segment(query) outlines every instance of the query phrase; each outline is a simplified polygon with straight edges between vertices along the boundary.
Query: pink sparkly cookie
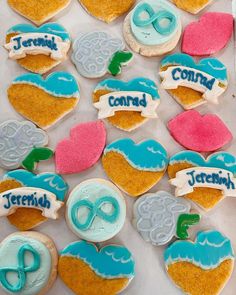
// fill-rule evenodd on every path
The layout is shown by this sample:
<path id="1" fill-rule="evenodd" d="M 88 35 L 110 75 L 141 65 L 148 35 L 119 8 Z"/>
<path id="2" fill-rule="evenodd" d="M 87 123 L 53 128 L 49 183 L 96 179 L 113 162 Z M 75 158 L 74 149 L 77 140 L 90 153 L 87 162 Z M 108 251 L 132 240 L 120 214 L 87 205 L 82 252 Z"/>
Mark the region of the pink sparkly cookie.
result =
<path id="1" fill-rule="evenodd" d="M 191 23 L 186 27 L 184 32 L 182 46 L 182 52 L 189 54 L 193 56 L 202 56 L 211 55 L 216 53 L 225 47 L 229 41 L 232 35 L 233 31 L 233 18 L 232 14 L 211 12 L 203 14 L 199 21 Z"/>
<path id="2" fill-rule="evenodd" d="M 106 130 L 103 121 L 93 121 L 95 122 L 90 122 L 79 124 L 72 128 L 70 132 L 70 138 L 64 139 L 58 143 L 55 153 L 56 171 L 62 174 L 67 174 L 78 173 L 87 169 L 94 165 L 99 159 L 102 153 L 105 146 L 106 140 Z"/>
<path id="3" fill-rule="evenodd" d="M 195 110 L 190 110 L 182 113 L 177 116 L 168 122 L 168 128 L 171 134 L 178 143 L 187 149 L 199 152 L 210 152 L 215 151 L 221 148 L 227 144 L 231 141 L 233 137 L 231 133 L 227 127 L 221 119 L 216 115 L 211 114 L 207 114 L 203 116 Z"/>

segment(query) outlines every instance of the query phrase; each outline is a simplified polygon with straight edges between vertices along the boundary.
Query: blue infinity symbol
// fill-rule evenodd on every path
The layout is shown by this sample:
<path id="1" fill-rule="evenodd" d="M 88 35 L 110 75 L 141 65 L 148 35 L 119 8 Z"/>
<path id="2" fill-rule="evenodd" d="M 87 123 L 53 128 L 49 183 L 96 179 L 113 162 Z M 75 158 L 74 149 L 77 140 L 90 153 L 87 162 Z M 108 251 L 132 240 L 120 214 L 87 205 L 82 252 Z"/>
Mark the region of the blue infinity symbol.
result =
<path id="1" fill-rule="evenodd" d="M 151 6 L 147 3 L 143 3 L 142 5 L 138 6 L 134 12 L 133 17 L 133 21 L 136 26 L 140 27 L 144 27 L 148 26 L 152 24 L 155 30 L 162 35 L 168 35 L 172 33 L 175 30 L 177 22 L 176 16 L 170 12 L 165 10 L 160 11 L 156 13 L 155 12 Z M 145 12 L 149 15 L 149 19 L 142 19 L 140 15 L 142 13 Z M 161 25 L 161 21 L 165 19 L 169 20 L 169 24 L 166 26 Z"/>
<path id="2" fill-rule="evenodd" d="M 99 199 L 93 203 L 87 200 L 81 200 L 77 202 L 72 206 L 71 213 L 71 217 L 73 222 L 77 228 L 84 231 L 89 229 L 91 226 L 96 216 L 110 223 L 114 223 L 118 218 L 120 213 L 120 207 L 118 202 L 114 197 L 108 196 L 106 196 Z M 78 212 L 81 207 L 86 207 L 90 210 L 89 211 L 86 221 L 84 223 L 80 223 L 78 219 Z M 110 214 L 107 213 L 102 210 L 102 206 L 105 204 L 111 204 L 113 208 L 113 212 Z"/>
<path id="3" fill-rule="evenodd" d="M 16 267 L 8 267 L 0 268 L 0 281 L 4 288 L 11 292 L 15 293 L 20 291 L 25 287 L 26 283 L 26 274 L 30 272 L 33 272 L 38 270 L 40 266 L 40 257 L 39 253 L 30 245 L 26 244 L 20 248 L 17 256 L 18 260 L 18 266 Z M 15 285 L 11 284 L 7 278 L 7 274 L 11 272 L 13 272 L 17 273 L 18 281 Z M 25 260 L 25 256 L 26 252 L 30 252 L 31 253 L 33 257 L 33 261 L 32 265 L 28 266 L 26 266 Z"/>

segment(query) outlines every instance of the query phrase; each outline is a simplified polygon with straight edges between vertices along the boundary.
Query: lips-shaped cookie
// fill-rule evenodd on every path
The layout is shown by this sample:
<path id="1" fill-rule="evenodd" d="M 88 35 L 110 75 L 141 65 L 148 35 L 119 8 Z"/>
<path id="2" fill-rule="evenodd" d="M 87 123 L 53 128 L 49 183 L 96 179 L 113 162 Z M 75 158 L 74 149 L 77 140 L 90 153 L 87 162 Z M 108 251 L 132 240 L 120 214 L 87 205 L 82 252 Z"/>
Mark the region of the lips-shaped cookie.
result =
<path id="1" fill-rule="evenodd" d="M 70 47 L 71 40 L 69 35 L 65 28 L 60 25 L 56 23 L 48 23 L 38 28 L 30 24 L 22 24 L 16 25 L 12 27 L 7 31 L 5 48 L 9 51 L 9 58 L 17 61 L 21 66 L 30 71 L 36 73 L 43 74 L 62 62 L 67 57 L 67 53 Z"/>
<path id="2" fill-rule="evenodd" d="M 213 0 L 178 0 L 172 0 L 172 1 L 177 7 L 193 14 L 197 14 L 199 12 L 212 2 Z"/>
<path id="3" fill-rule="evenodd" d="M 103 121 L 94 121 L 80 124 L 72 128 L 70 132 L 70 137 L 60 141 L 56 147 L 55 154 L 56 170 L 58 173 L 65 174 L 79 173 L 93 166 L 99 159 L 102 153 L 105 146 L 106 140 L 106 130 Z"/>
<path id="4" fill-rule="evenodd" d="M 193 56 L 203 56 L 212 55 L 216 53 L 225 47 L 230 40 L 233 32 L 233 18 L 232 14 L 211 12 L 212 13 L 206 13 L 202 16 L 198 22 L 191 23 L 186 27 L 183 35 L 182 48 L 182 52 L 186 53 Z"/>
<path id="5" fill-rule="evenodd" d="M 160 98 L 156 84 L 152 80 L 145 78 L 135 78 L 128 82 L 112 79 L 107 79 L 100 82 L 96 87 L 93 93 L 93 99 L 94 105 L 99 111 L 99 119 L 107 118 L 110 123 L 120 129 L 127 131 L 134 130 L 144 123 L 150 118 L 157 118 L 156 109 L 160 102 Z"/>
<path id="6" fill-rule="evenodd" d="M 134 265 L 134 261 L 132 256 L 128 249 L 123 246 L 113 245 L 108 245 L 98 250 L 94 244 L 83 241 L 79 241 L 69 244 L 66 248 L 62 250 L 59 260 L 58 271 L 60 276 L 63 281 L 75 294 L 92 295 L 97 295 L 98 291 L 105 295 L 115 295 L 119 293 L 127 287 L 129 283 L 135 275 Z"/>
<path id="7" fill-rule="evenodd" d="M 234 265 L 234 252 L 230 240 L 217 231 L 198 232 L 195 242 L 189 241 L 176 241 L 165 250 L 164 254 L 164 258 L 167 271 L 168 274 L 172 280 L 184 293 L 193 295 L 206 294 L 216 295 L 220 293 L 229 279 L 232 273 Z"/>
<path id="8" fill-rule="evenodd" d="M 8 0 L 8 3 L 11 8 L 26 18 L 30 20 L 36 24 L 39 25 L 47 21 L 64 9 L 70 4 L 71 0 L 56 0 L 50 1 L 52 0 Z"/>
<path id="9" fill-rule="evenodd" d="M 67 114 L 71 112 L 76 106 L 79 100 L 80 92 L 77 82 L 71 74 L 64 72 L 54 72 L 45 79 L 41 76 L 37 74 L 24 74 L 14 79 L 11 85 L 8 89 L 8 99 L 17 112 L 32 121 L 40 127 L 45 129 L 53 125 Z"/>
<path id="10" fill-rule="evenodd" d="M 54 173 L 44 173 L 36 175 L 25 170 L 14 170 L 5 174 L 2 181 L 0 183 L 0 215 L 8 217 L 9 222 L 20 230 L 29 230 L 44 222 L 49 218 L 54 219 L 58 219 L 58 211 L 62 206 L 69 187 L 64 180 L 58 175 Z"/>
<path id="11" fill-rule="evenodd" d="M 178 115 L 174 118 L 168 122 L 168 128 L 171 134 L 178 143 L 187 149 L 199 152 L 212 152 L 217 150 L 221 148 L 227 144 L 231 141 L 233 137 L 230 131 L 224 123 L 217 115 L 210 114 L 202 115 L 198 112 L 194 110 L 189 110 Z"/>
<path id="12" fill-rule="evenodd" d="M 183 151 L 171 157 L 168 168 L 168 172 L 170 180 L 170 183 L 176 187 L 176 191 L 175 192 L 176 196 L 182 196 L 193 201 L 206 210 L 210 210 L 222 200 L 225 196 L 236 197 L 236 159 L 234 155 L 224 152 L 214 153 L 206 159 L 199 153 L 188 151 Z"/>
<path id="13" fill-rule="evenodd" d="M 166 151 L 161 144 L 154 140 L 147 140 L 136 144 L 134 141 L 128 138 L 124 138 L 113 142 L 105 148 L 102 160 L 103 167 L 107 175 L 118 187 L 131 196 L 136 197 L 146 192 L 154 186 L 163 176 L 166 170 L 168 162 L 168 156 Z"/>
<path id="14" fill-rule="evenodd" d="M 100 0 L 99 2 L 96 0 L 78 0 L 88 13 L 102 21 L 109 23 L 111 22 L 129 10 L 135 2 L 135 0 L 118 0 L 110 2 L 106 0 Z"/>

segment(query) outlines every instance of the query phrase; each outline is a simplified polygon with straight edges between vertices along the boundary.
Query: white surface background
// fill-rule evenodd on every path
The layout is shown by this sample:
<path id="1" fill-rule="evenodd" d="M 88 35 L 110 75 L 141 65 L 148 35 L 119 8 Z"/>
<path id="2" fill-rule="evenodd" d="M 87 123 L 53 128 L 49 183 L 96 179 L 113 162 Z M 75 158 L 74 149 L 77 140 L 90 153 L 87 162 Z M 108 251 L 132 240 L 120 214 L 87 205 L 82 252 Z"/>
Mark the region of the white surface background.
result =
<path id="1" fill-rule="evenodd" d="M 182 293 L 171 283 L 165 272 L 163 260 L 163 253 L 164 247 L 155 247 L 143 241 L 131 224 L 133 199 L 126 196 L 127 206 L 127 217 L 125 225 L 121 233 L 107 243 L 118 243 L 123 244 L 129 248 L 135 257 L 137 275 L 123 294 L 136 295 L 173 295 Z M 139 141 L 144 139 L 153 138 L 157 140 L 166 147 L 170 156 L 182 149 L 173 139 L 166 128 L 166 122 L 182 111 L 181 107 L 164 91 L 160 89 L 161 103 L 158 109 L 159 120 L 150 121 L 135 131 L 129 134 L 118 130 L 107 123 L 107 142 L 109 143 L 116 139 L 129 136 L 133 139 Z M 59 140 L 69 135 L 69 128 L 81 122 L 96 120 L 97 112 L 92 103 L 91 93 L 98 80 L 90 80 L 82 78 L 76 71 L 69 59 L 54 70 L 68 71 L 76 76 L 79 82 L 81 90 L 81 99 L 76 110 L 54 128 L 50 129 L 48 133 L 50 138 L 50 147 L 54 148 Z M 70 32 L 72 39 L 76 38 L 77 34 L 99 29 L 109 32 L 118 37 L 122 37 L 122 26 L 124 15 L 119 20 L 108 25 L 95 19 L 86 13 L 76 0 L 72 0 L 72 4 L 64 12 L 53 19 L 63 25 Z M 227 66 L 230 75 L 229 88 L 221 98 L 219 106 L 206 105 L 198 109 L 202 113 L 212 112 L 218 114 L 225 122 L 236 138 L 236 100 L 233 95 L 235 91 L 235 86 L 233 41 L 217 56 Z M 207 214 L 203 212 L 202 221 L 200 226 L 192 228 L 191 237 L 194 238 L 196 233 L 199 229 L 217 229 L 221 231 L 231 239 L 236 252 L 236 204 L 235 200 L 228 198 Z M 0 122 L 10 118 L 22 119 L 8 103 L 6 91 L 13 78 L 26 72 L 18 64 L 7 59 L 7 52 L 0 46 Z M 124 69 L 120 78 L 126 80 L 139 76 L 145 76 L 152 79 L 159 85 L 158 69 L 159 63 L 159 58 L 145 58 L 135 54 L 134 62 Z M 61 218 L 57 221 L 49 221 L 39 226 L 36 230 L 49 235 L 56 243 L 58 250 L 62 250 L 69 243 L 78 239 L 65 224 L 63 208 Z M 11 10 L 6 3 L 6 0 L 0 0 L 0 45 L 4 44 L 5 33 L 12 25 L 29 22 Z M 64 177 L 68 182 L 71 190 L 83 180 L 95 177 L 107 178 L 100 163 L 94 167 L 81 174 Z M 231 12 L 231 0 L 216 0 L 213 5 L 207 8 L 208 11 Z M 53 295 L 67 295 L 72 294 L 59 278 L 48 294 Z M 6 218 L 0 218 L 0 240 L 17 230 L 8 223 Z M 222 294 L 227 295 L 236 294 L 236 269 Z M 163 189 L 173 192 L 173 188 L 168 185 L 166 176 L 150 191 L 154 192 Z M 38 172 L 49 171 L 54 171 L 53 161 L 49 163 L 41 163 L 38 168 Z M 199 17 L 193 16 L 181 11 L 183 26 Z M 226 150 L 236 155 L 236 141 L 234 140 Z M 4 173 L 1 169 L 0 176 Z M 4 293 L 1 289 L 0 294 Z"/>

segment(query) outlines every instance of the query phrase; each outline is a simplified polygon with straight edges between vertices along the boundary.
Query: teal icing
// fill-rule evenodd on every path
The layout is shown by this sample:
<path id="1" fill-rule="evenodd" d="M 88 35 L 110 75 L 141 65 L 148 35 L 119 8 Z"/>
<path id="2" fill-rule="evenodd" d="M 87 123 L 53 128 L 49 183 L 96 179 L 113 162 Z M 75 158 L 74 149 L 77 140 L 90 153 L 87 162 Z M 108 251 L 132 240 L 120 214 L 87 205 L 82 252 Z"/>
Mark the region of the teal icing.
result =
<path id="1" fill-rule="evenodd" d="M 59 37 L 64 41 L 70 41 L 71 39 L 69 34 L 65 29 L 64 27 L 57 23 L 48 23 L 38 27 L 36 27 L 30 24 L 19 24 L 12 27 L 7 31 L 7 34 L 16 33 L 22 34 L 25 33 L 42 33 L 55 35 Z"/>
<path id="2" fill-rule="evenodd" d="M 125 138 L 115 141 L 106 147 L 104 153 L 105 154 L 112 151 L 122 154 L 126 159 L 130 165 L 139 170 L 148 171 L 164 171 L 168 164 L 168 157 L 167 152 L 161 144 L 154 140 L 147 140 L 137 144 L 131 139 Z"/>
<path id="3" fill-rule="evenodd" d="M 205 159 L 200 153 L 189 151 L 181 151 L 175 155 L 170 158 L 170 160 L 169 165 L 173 165 L 177 163 L 186 162 L 191 164 L 195 166 L 204 167 L 209 167 L 223 169 L 227 170 L 231 172 L 235 175 L 236 175 L 236 157 L 233 155 L 229 153 L 225 152 L 218 152 L 211 154 L 205 161 Z"/>
<path id="4" fill-rule="evenodd" d="M 20 182 L 21 183 L 25 186 L 28 187 L 34 187 L 44 189 L 55 194 L 58 200 L 63 202 L 68 191 L 68 185 L 63 179 L 60 175 L 53 173 L 48 173 L 50 172 L 39 174 L 37 175 L 28 171 L 21 169 L 17 170 L 15 170 L 8 172 L 3 176 L 4 180 L 9 179 L 13 179 Z"/>
<path id="5" fill-rule="evenodd" d="M 106 88 L 107 89 L 113 91 L 137 91 L 147 93 L 151 95 L 154 101 L 155 100 L 161 99 L 160 98 L 157 86 L 156 86 L 155 82 L 149 79 L 141 77 L 130 80 L 131 81 L 125 82 L 115 79 L 106 79 L 100 82 L 96 87 L 94 91 L 95 92 L 100 89 Z"/>
<path id="6" fill-rule="evenodd" d="M 174 263 L 183 261 L 192 263 L 197 266 L 201 267 L 203 269 L 212 269 L 218 266 L 224 261 L 228 259 L 234 259 L 234 254 L 232 246 L 230 240 L 217 231 L 209 231 L 205 232 L 198 232 L 196 240 L 194 244 L 190 241 L 177 241 L 172 244 L 165 250 L 164 255 L 164 259 L 167 266 Z"/>
<path id="7" fill-rule="evenodd" d="M 128 278 L 130 279 L 134 277 L 135 273 L 135 264 L 132 255 L 126 247 L 117 245 L 110 245 L 103 247 L 99 252 L 94 244 L 82 240 L 70 244 L 61 252 L 61 256 L 70 256 L 75 257 L 82 260 L 92 268 L 96 273 L 98 275 L 105 278 Z"/>
<path id="8" fill-rule="evenodd" d="M 199 63 L 195 63 L 194 59 L 189 55 L 187 54 L 180 53 L 176 53 L 165 57 L 161 62 L 161 66 L 164 67 L 164 66 L 177 65 L 188 67 L 204 72 L 210 75 L 224 83 L 228 81 L 227 69 L 226 69 L 225 65 L 215 58 L 207 58 L 201 59 Z"/>
<path id="9" fill-rule="evenodd" d="M 80 94 L 80 92 L 78 84 L 76 80 L 70 73 L 64 72 L 55 72 L 51 74 L 44 80 L 42 76 L 38 74 L 28 73 L 30 74 L 24 74 L 18 77 L 13 80 L 13 84 L 29 84 L 37 87 L 42 89 L 46 92 L 54 96 L 61 97 L 75 98 L 79 98 Z"/>

